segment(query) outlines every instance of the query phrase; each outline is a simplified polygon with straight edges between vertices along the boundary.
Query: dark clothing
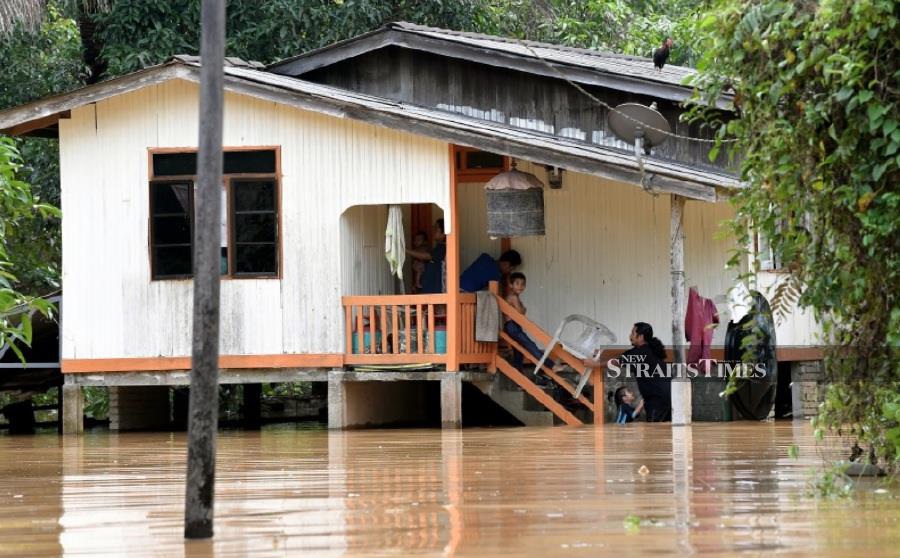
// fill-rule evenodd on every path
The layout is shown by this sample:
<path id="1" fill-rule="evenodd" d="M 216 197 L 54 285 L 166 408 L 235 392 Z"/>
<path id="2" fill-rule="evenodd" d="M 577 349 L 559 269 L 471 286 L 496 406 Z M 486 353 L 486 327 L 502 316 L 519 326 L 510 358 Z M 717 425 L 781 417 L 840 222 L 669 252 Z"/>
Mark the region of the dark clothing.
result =
<path id="1" fill-rule="evenodd" d="M 464 270 L 460 277 L 460 289 L 465 292 L 475 292 L 487 289 L 490 281 L 500 281 L 502 276 L 498 262 L 492 257 L 486 253 L 482 253 L 474 262 Z"/>
<path id="2" fill-rule="evenodd" d="M 504 326 L 504 331 L 515 341 L 531 354 L 538 360 L 543 356 L 543 352 L 523 330 L 520 325 L 510 319 Z M 523 355 L 517 351 L 513 349 L 513 364 L 518 370 L 522 371 L 523 361 Z M 555 363 L 548 358 L 545 362 L 545 365 L 550 368 L 554 367 Z"/>
<path id="3" fill-rule="evenodd" d="M 426 263 L 425 269 L 421 279 L 422 286 L 421 293 L 435 294 L 444 292 L 443 277 L 443 266 L 446 254 L 446 244 L 442 242 L 438 242 L 431 250 L 431 260 Z"/>
<path id="4" fill-rule="evenodd" d="M 620 368 L 628 375 L 636 379 L 638 388 L 645 403 L 645 413 L 649 422 L 667 422 L 671 420 L 671 380 L 667 375 L 667 368 L 665 359 L 657 356 L 651 349 L 649 343 L 639 347 L 635 347 L 623 353 L 620 359 Z"/>
<path id="5" fill-rule="evenodd" d="M 630 405 L 626 403 L 622 403 L 619 407 L 617 416 L 616 423 L 621 424 L 629 423 L 634 421 L 635 417 L 635 409 Z"/>

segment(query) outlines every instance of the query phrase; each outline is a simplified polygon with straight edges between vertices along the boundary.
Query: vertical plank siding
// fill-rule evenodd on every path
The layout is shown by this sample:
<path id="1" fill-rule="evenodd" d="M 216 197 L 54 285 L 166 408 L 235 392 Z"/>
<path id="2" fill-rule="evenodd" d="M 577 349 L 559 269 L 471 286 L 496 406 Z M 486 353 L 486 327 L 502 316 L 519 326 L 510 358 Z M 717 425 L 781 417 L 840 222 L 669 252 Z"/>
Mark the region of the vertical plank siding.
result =
<path id="1" fill-rule="evenodd" d="M 301 110 L 226 92 L 224 142 L 226 146 L 280 145 L 282 165 L 281 189 L 283 274 L 281 279 L 224 280 L 221 288 L 222 354 L 326 353 L 344 351 L 344 319 L 342 306 L 341 215 L 352 206 L 397 203 L 433 203 L 446 210 L 449 202 L 447 145 L 439 141 Z M 150 281 L 148 238 L 148 148 L 197 146 L 197 85 L 174 80 L 75 109 L 59 128 L 63 218 L 63 281 L 67 310 L 63 328 L 63 358 L 76 359 L 186 355 L 190 352 L 192 282 L 187 280 Z"/>
<path id="2" fill-rule="evenodd" d="M 652 196 L 635 187 L 579 173 L 566 171 L 562 190 L 544 190 L 546 236 L 514 238 L 511 247 L 521 252 L 524 263 L 520 270 L 527 276 L 527 289 L 523 296 L 529 317 L 546 331 L 553 331 L 565 316 L 578 313 L 590 316 L 607 325 L 617 334 L 620 343 L 626 343 L 632 323 L 643 320 L 654 326 L 655 333 L 667 346 L 671 344 L 671 293 L 669 269 L 669 196 Z M 688 201 L 684 219 L 686 285 L 698 287 L 702 295 L 710 298 L 727 293 L 737 274 L 724 270 L 735 242 L 715 237 L 723 222 L 733 217 L 733 210 L 727 203 L 711 204 Z M 484 197 L 476 185 L 466 185 L 460 189 L 460 214 L 463 223 L 473 214 L 484 213 Z M 464 268 L 482 250 L 499 256 L 499 247 L 492 249 L 482 231 L 464 231 L 462 237 L 480 243 L 477 250 L 469 250 L 461 264 Z M 729 315 L 725 305 L 719 305 L 723 326 L 716 330 L 714 344 L 722 344 Z M 544 167 L 520 161 L 519 168 L 546 180 Z"/>

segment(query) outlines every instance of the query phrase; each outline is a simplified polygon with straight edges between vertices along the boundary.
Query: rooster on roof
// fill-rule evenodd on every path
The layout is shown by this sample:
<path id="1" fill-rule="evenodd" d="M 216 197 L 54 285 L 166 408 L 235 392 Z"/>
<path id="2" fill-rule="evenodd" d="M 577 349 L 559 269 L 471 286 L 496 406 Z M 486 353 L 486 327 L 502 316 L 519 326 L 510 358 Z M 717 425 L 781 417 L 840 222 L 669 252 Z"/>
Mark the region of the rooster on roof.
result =
<path id="1" fill-rule="evenodd" d="M 658 71 L 661 71 L 665 64 L 670 54 L 670 49 L 674 44 L 673 40 L 669 37 L 667 37 L 660 48 L 655 49 L 653 53 L 653 59 L 654 65 Z"/>

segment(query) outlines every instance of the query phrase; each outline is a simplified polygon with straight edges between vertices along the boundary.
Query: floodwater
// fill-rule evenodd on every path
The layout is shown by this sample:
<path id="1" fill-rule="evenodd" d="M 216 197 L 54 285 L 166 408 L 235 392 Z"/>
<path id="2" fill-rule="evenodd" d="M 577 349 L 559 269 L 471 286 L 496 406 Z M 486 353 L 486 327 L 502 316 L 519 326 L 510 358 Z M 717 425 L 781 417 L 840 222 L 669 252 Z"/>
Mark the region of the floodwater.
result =
<path id="1" fill-rule="evenodd" d="M 549 556 L 718 555 L 897 556 L 900 543 L 900 500 L 897 489 L 865 480 L 850 499 L 830 500 L 808 496 L 811 469 L 844 452 L 833 440 L 817 447 L 808 423 L 701 423 L 687 428 L 645 423 L 625 426 L 441 430 L 374 430 L 339 433 L 286 427 L 253 432 L 220 432 L 214 540 L 185 542 L 182 538 L 185 438 L 183 433 L 117 434 L 103 431 L 64 439 L 50 434 L 27 437 L 0 436 L 0 556 L 263 556 L 412 555 Z M 799 445 L 799 459 L 787 455 L 791 444 Z"/>

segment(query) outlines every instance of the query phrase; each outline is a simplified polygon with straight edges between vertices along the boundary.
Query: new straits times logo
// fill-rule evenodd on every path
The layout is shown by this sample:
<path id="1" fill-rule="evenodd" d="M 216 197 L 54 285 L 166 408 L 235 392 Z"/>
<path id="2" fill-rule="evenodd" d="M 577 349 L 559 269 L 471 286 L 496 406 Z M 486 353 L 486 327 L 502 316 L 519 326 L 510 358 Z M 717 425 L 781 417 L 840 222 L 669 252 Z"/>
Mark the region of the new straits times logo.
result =
<path id="1" fill-rule="evenodd" d="M 664 363 L 652 364 L 646 360 L 646 355 L 623 355 L 608 362 L 608 377 L 613 379 L 620 378 L 658 378 L 681 379 L 708 378 L 726 378 L 733 377 L 751 379 L 755 378 L 760 379 L 766 377 L 768 369 L 766 363 L 757 362 L 721 361 L 714 359 L 701 359 L 696 363 Z"/>

